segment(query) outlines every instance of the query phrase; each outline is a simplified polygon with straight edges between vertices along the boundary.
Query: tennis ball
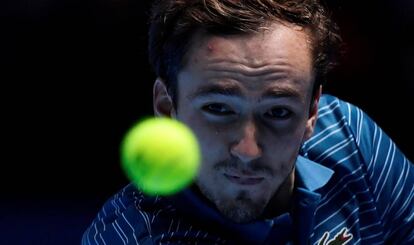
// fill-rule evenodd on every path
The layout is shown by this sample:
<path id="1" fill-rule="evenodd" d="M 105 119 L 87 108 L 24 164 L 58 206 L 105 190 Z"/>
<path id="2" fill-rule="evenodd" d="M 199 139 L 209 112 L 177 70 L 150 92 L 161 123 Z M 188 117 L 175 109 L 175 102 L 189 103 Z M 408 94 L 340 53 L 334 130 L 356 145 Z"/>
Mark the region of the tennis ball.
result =
<path id="1" fill-rule="evenodd" d="M 128 178 L 144 193 L 148 195 L 171 195 L 176 193 L 188 186 L 194 179 L 198 171 L 200 159 L 200 149 L 196 138 L 190 129 L 184 124 L 176 120 L 165 118 L 150 118 L 140 122 L 131 128 L 126 134 L 121 146 L 121 163 Z"/>

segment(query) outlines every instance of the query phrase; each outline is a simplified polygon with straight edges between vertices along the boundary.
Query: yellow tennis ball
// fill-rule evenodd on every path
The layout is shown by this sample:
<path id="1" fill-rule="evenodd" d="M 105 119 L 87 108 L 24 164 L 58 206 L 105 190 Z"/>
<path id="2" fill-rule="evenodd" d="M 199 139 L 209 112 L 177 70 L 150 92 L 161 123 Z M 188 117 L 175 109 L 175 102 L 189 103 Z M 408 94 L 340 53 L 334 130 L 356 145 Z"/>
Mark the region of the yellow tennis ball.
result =
<path id="1" fill-rule="evenodd" d="M 176 120 L 165 118 L 150 118 L 139 123 L 130 129 L 125 136 L 121 148 L 121 162 L 124 170 L 128 178 L 142 191 L 148 195 L 171 195 L 176 193 L 188 186 L 194 179 L 198 171 L 200 159 L 200 149 L 196 138 L 190 129 L 184 124 Z"/>

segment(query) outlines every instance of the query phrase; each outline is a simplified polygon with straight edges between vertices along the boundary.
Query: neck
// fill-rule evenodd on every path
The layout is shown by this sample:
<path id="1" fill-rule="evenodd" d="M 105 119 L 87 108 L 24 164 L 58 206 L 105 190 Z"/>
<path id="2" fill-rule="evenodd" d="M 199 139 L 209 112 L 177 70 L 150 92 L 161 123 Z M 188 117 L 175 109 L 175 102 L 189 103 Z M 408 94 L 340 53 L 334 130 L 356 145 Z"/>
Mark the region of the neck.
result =
<path id="1" fill-rule="evenodd" d="M 272 218 L 280 215 L 287 212 L 290 212 L 292 208 L 291 202 L 292 202 L 293 193 L 295 180 L 295 168 L 293 168 L 291 172 L 288 176 L 284 181 L 273 197 L 272 197 L 263 213 L 263 217 L 266 218 Z"/>

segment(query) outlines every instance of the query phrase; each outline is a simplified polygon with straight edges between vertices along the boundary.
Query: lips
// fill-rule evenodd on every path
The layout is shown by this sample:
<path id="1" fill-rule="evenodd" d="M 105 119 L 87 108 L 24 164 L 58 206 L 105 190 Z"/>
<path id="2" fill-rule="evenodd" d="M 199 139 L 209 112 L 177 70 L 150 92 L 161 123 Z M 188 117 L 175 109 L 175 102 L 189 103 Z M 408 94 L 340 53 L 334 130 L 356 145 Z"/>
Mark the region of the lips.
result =
<path id="1" fill-rule="evenodd" d="M 240 185 L 256 185 L 260 183 L 264 180 L 264 178 L 259 176 L 254 176 L 240 175 L 224 173 L 224 176 L 231 182 Z"/>

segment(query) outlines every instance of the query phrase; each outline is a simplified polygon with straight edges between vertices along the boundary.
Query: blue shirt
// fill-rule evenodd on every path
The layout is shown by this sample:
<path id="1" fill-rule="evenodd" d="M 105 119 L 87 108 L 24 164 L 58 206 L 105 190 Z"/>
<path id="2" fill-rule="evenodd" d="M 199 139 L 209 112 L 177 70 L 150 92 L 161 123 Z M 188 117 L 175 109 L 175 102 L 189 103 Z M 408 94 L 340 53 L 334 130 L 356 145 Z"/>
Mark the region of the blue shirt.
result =
<path id="1" fill-rule="evenodd" d="M 303 146 L 296 162 L 296 182 L 293 211 L 271 219 L 259 220 L 246 224 L 237 224 L 224 218 L 209 201 L 191 188 L 171 197 L 146 197 L 132 185 L 128 185 L 107 201 L 83 236 L 82 244 L 215 244 L 382 244 L 386 243 L 399 244 L 414 244 L 414 168 L 384 132 L 365 114 L 357 107 L 328 95 L 323 95 L 320 100 L 318 111 L 319 115 L 314 134 Z"/>

